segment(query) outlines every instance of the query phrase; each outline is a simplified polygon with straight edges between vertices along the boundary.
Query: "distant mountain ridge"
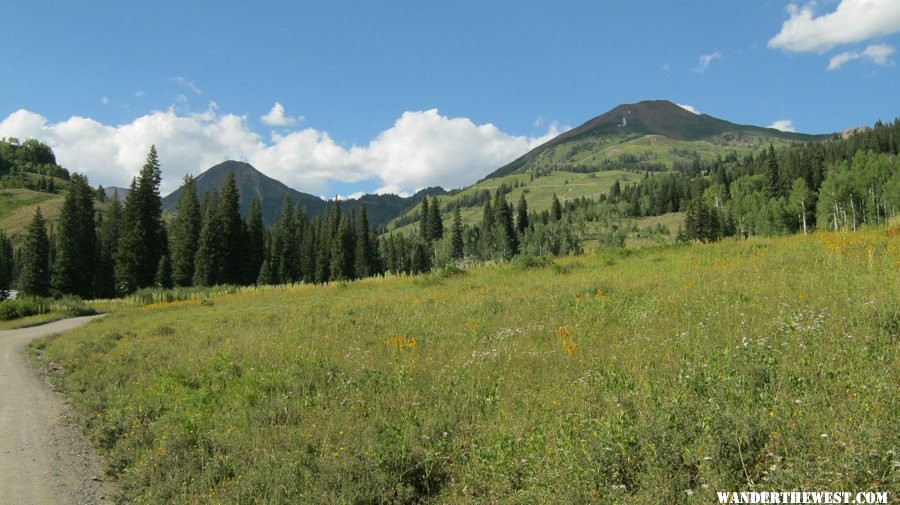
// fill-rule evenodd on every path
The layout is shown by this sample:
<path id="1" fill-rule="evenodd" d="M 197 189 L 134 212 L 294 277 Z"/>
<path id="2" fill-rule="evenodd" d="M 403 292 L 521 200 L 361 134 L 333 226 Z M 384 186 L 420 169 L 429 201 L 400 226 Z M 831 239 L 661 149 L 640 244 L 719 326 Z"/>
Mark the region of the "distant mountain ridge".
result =
<path id="1" fill-rule="evenodd" d="M 208 192 L 221 190 L 228 172 L 233 173 L 240 198 L 240 211 L 242 216 L 246 216 L 255 197 L 260 199 L 264 222 L 268 225 L 273 225 L 280 212 L 285 198 L 289 198 L 293 205 L 300 204 L 310 216 L 314 217 L 324 212 L 329 202 L 319 197 L 298 191 L 273 178 L 267 176 L 248 163 L 239 161 L 229 160 L 213 166 L 196 177 L 195 182 L 199 200 L 203 198 Z M 365 195 L 359 198 L 341 201 L 343 210 L 351 211 L 365 204 L 370 225 L 377 226 L 385 224 L 421 201 L 425 195 L 432 196 L 447 193 L 441 188 L 426 188 L 409 197 L 401 197 L 393 194 L 379 195 Z M 164 212 L 174 212 L 183 189 L 179 188 L 162 199 L 162 204 Z"/>
<path id="2" fill-rule="evenodd" d="M 756 126 L 735 124 L 706 114 L 696 114 L 668 100 L 650 100 L 631 104 L 623 104 L 572 129 L 554 138 L 488 175 L 484 179 L 503 176 L 527 170 L 538 157 L 560 146 L 601 142 L 611 147 L 648 136 L 664 137 L 675 143 L 706 141 L 726 148 L 729 144 L 740 145 L 754 139 L 770 139 L 774 141 L 801 142 L 824 140 L 831 135 L 813 135 L 784 131 Z"/>

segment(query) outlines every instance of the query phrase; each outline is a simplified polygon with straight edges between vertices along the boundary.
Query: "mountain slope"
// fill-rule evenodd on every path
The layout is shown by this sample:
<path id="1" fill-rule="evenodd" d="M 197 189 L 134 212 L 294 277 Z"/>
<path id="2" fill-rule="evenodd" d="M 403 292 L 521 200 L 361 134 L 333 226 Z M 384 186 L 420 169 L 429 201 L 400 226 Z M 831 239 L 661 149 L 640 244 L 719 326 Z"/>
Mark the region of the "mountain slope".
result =
<path id="1" fill-rule="evenodd" d="M 778 144 L 824 140 L 829 135 L 809 135 L 753 126 L 736 124 L 704 114 L 695 114 L 667 100 L 651 100 L 632 104 L 623 104 L 554 138 L 488 175 L 487 179 L 544 168 L 565 170 L 576 166 L 581 172 L 615 167 L 616 161 L 637 159 L 642 161 L 670 166 L 675 160 L 691 158 L 687 154 L 695 151 L 699 154 L 754 149 L 769 143 Z M 644 147 L 640 147 L 640 139 L 656 141 L 644 143 Z M 656 148 L 647 147 L 656 143 Z"/>
<path id="2" fill-rule="evenodd" d="M 229 171 L 233 173 L 240 198 L 240 211 L 243 216 L 247 215 L 254 198 L 260 198 L 264 222 L 271 227 L 281 210 L 285 196 L 294 204 L 300 203 L 309 216 L 317 216 L 327 208 L 328 202 L 316 196 L 298 191 L 289 187 L 277 180 L 267 176 L 249 164 L 233 160 L 224 162 L 212 167 L 196 177 L 197 192 L 200 199 L 207 193 L 214 190 L 220 190 Z M 343 210 L 351 211 L 365 204 L 369 223 L 374 226 L 381 226 L 418 204 L 425 195 L 432 196 L 446 193 L 441 187 L 424 189 L 409 197 L 401 197 L 393 194 L 379 195 L 365 195 L 359 198 L 341 201 Z M 180 188 L 163 198 L 163 211 L 174 212 L 183 189 Z"/>
<path id="3" fill-rule="evenodd" d="M 229 160 L 212 167 L 195 178 L 198 196 L 201 200 L 208 193 L 222 188 L 228 171 L 233 173 L 240 197 L 240 211 L 243 216 L 247 215 L 254 198 L 260 199 L 264 220 L 269 224 L 273 223 L 282 206 L 285 196 L 295 204 L 299 202 L 309 214 L 316 215 L 325 208 L 326 202 L 315 196 L 297 191 L 276 180 L 265 175 L 247 163 Z M 180 188 L 162 199 L 163 211 L 174 212 L 183 188 Z"/>

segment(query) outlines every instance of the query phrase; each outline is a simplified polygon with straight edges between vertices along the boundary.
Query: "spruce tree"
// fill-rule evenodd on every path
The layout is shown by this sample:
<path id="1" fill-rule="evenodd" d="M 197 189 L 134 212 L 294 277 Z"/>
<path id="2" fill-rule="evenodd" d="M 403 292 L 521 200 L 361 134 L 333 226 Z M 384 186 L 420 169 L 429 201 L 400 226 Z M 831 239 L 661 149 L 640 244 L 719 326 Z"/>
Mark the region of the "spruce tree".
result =
<path id="1" fill-rule="evenodd" d="M 173 288 L 172 265 L 168 255 L 164 255 L 160 260 L 155 277 L 155 283 L 157 287 L 168 289 Z"/>
<path id="2" fill-rule="evenodd" d="M 240 215 L 239 204 L 239 195 L 233 173 L 229 171 L 226 175 L 225 181 L 219 198 L 218 215 L 221 237 L 221 254 L 222 270 L 220 282 L 226 284 L 239 284 L 242 279 L 242 261 L 241 254 L 243 250 L 243 223 Z"/>
<path id="3" fill-rule="evenodd" d="M 195 258 L 193 285 L 198 286 L 212 286 L 220 283 L 222 268 L 221 240 L 222 236 L 217 202 L 218 196 L 214 193 L 208 193 L 205 198 L 204 206 L 206 210 L 201 229 L 198 248 Z"/>
<path id="4" fill-rule="evenodd" d="M 275 227 L 272 233 L 273 237 L 272 257 L 270 257 L 272 273 L 276 283 L 288 283 L 297 281 L 299 272 L 299 248 L 296 240 L 297 236 L 294 207 L 289 199 L 285 198 L 282 205 L 282 209 L 276 221 Z"/>
<path id="5" fill-rule="evenodd" d="M 553 196 L 551 208 L 551 212 L 550 216 L 552 221 L 557 221 L 561 220 L 562 216 L 562 208 L 559 199 L 554 192 Z"/>
<path id="6" fill-rule="evenodd" d="M 367 277 L 375 274 L 375 270 L 374 265 L 373 250 L 367 216 L 367 211 L 365 205 L 360 206 L 360 212 L 357 224 L 357 232 L 355 258 L 355 274 L 359 277 Z"/>
<path id="7" fill-rule="evenodd" d="M 6 291 L 10 290 L 13 274 L 13 267 L 14 261 L 13 250 L 11 241 L 4 231 L 0 230 L 0 300 L 4 299 Z"/>
<path id="8" fill-rule="evenodd" d="M 330 280 L 349 280 L 355 278 L 354 267 L 355 263 L 354 250 L 353 230 L 349 216 L 345 216 L 341 221 L 338 231 L 333 240 L 332 253 L 331 275 Z"/>
<path id="9" fill-rule="evenodd" d="M 52 275 L 52 286 L 55 292 L 62 294 L 75 294 L 83 298 L 90 298 L 93 294 L 93 284 L 96 259 L 96 241 L 93 190 L 89 185 L 85 176 L 75 173 L 72 177 L 61 211 L 58 230 L 56 237 L 57 242 Z"/>
<path id="10" fill-rule="evenodd" d="M 167 237 L 162 218 L 162 211 L 159 190 L 161 179 L 161 171 L 155 146 L 151 146 L 147 159 L 137 179 L 132 181 L 131 191 L 124 206 L 120 240 L 116 260 L 116 275 L 118 285 L 126 292 L 153 285 L 159 261 L 163 255 L 167 253 Z"/>
<path id="11" fill-rule="evenodd" d="M 202 219 L 201 210 L 197 195 L 195 179 L 190 175 L 185 175 L 179 199 L 176 205 L 176 214 L 172 224 L 172 236 L 170 241 L 171 257 L 174 284 L 178 286 L 190 286 L 193 282 L 194 269 Z"/>
<path id="12" fill-rule="evenodd" d="M 420 220 L 419 235 L 422 240 L 431 241 L 433 237 L 432 234 L 432 221 L 431 219 L 429 205 L 427 196 L 424 196 L 422 202 L 420 212 Z"/>
<path id="13" fill-rule="evenodd" d="M 439 240 L 443 238 L 444 228 L 443 221 L 441 215 L 440 205 L 439 201 L 436 197 L 432 199 L 432 203 L 429 209 L 429 235 L 432 240 Z"/>
<path id="14" fill-rule="evenodd" d="M 781 180 L 778 162 L 774 147 L 772 144 L 770 144 L 768 154 L 768 160 L 766 172 L 766 196 L 770 198 L 774 198 L 781 195 Z"/>
<path id="15" fill-rule="evenodd" d="M 260 202 L 258 198 L 254 198 L 245 223 L 243 265 L 243 284 L 252 284 L 257 282 L 262 265 L 265 260 L 265 226 L 264 226 Z"/>
<path id="16" fill-rule="evenodd" d="M 456 260 L 462 260 L 464 256 L 464 250 L 463 229 L 460 209 L 457 205 L 454 210 L 453 222 L 451 232 L 451 256 Z"/>
<path id="17" fill-rule="evenodd" d="M 516 211 L 515 229 L 518 235 L 523 235 L 528 226 L 528 210 L 527 203 L 524 192 L 523 192 L 517 204 Z"/>
<path id="18" fill-rule="evenodd" d="M 512 258 L 517 253 L 518 245 L 511 208 L 507 203 L 504 195 L 498 190 L 495 195 L 494 207 L 495 213 L 495 220 L 494 232 L 496 235 L 496 244 L 499 250 L 497 251 L 503 258 L 508 259 Z"/>
<path id="19" fill-rule="evenodd" d="M 49 296 L 51 276 L 50 269 L 50 242 L 47 235 L 46 225 L 39 206 L 27 229 L 25 241 L 22 247 L 20 255 L 21 271 L 19 281 L 19 288 L 24 294 L 36 296 Z"/>
<path id="20" fill-rule="evenodd" d="M 110 298 L 117 295 L 115 276 L 115 257 L 118 246 L 122 208 L 117 193 L 113 193 L 108 209 L 105 213 L 98 214 L 99 227 L 97 262 L 95 276 L 95 296 L 103 298 Z"/>

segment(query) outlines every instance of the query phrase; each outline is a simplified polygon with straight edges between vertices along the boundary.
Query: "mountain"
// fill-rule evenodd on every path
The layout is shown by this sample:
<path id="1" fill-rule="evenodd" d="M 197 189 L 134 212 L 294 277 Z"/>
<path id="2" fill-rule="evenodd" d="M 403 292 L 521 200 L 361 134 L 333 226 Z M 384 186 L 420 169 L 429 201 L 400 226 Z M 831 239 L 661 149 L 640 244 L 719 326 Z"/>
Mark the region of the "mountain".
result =
<path id="1" fill-rule="evenodd" d="M 130 193 L 130 188 L 125 188 L 113 186 L 110 186 L 103 189 L 107 199 L 111 199 L 115 195 L 119 200 L 123 202 L 127 198 Z"/>
<path id="2" fill-rule="evenodd" d="M 281 182 L 265 175 L 246 162 L 229 160 L 212 167 L 196 177 L 195 182 L 199 199 L 203 198 L 208 192 L 222 189 L 228 171 L 233 173 L 240 198 L 240 211 L 243 216 L 247 216 L 254 197 L 260 199 L 264 221 L 268 224 L 272 224 L 280 211 L 285 197 L 289 198 L 295 205 L 299 202 L 310 215 L 317 215 L 325 208 L 326 202 L 318 197 L 292 189 Z M 162 199 L 163 211 L 174 212 L 183 188 L 180 188 Z"/>
<path id="3" fill-rule="evenodd" d="M 667 100 L 650 100 L 632 104 L 623 104 L 574 128 L 535 148 L 519 158 L 489 174 L 486 179 L 538 169 L 576 169 L 581 172 L 614 168 L 633 168 L 626 165 L 654 164 L 670 166 L 677 161 L 690 161 L 695 157 L 710 157 L 730 151 L 748 151 L 772 143 L 778 145 L 786 143 L 825 140 L 830 135 L 811 135 L 733 123 L 704 114 L 695 114 Z"/>
<path id="4" fill-rule="evenodd" d="M 221 190 L 228 172 L 233 172 L 240 197 L 240 211 L 243 216 L 247 215 L 254 198 L 260 198 L 264 222 L 271 227 L 281 210 L 285 196 L 295 204 L 299 202 L 311 217 L 317 216 L 327 208 L 329 202 L 316 196 L 298 191 L 289 187 L 277 180 L 267 176 L 248 163 L 230 160 L 211 167 L 195 178 L 198 196 L 201 200 L 208 191 Z M 368 219 L 371 225 L 380 227 L 420 202 L 425 195 L 447 194 L 442 188 L 426 188 L 409 197 L 402 197 L 395 195 L 365 195 L 359 198 L 341 201 L 342 209 L 350 211 L 362 205 L 366 206 Z M 163 211 L 174 212 L 182 190 L 180 188 L 162 199 Z"/>

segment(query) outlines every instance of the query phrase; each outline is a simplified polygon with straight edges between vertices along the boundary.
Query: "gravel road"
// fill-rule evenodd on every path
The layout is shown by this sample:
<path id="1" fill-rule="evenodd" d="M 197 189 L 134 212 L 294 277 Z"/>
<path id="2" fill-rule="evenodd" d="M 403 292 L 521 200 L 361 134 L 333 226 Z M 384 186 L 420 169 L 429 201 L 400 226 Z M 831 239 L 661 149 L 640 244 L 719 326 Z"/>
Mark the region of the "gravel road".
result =
<path id="1" fill-rule="evenodd" d="M 0 504 L 49 505 L 112 503 L 114 488 L 110 483 L 104 482 L 101 462 L 74 422 L 75 417 L 71 408 L 28 361 L 24 351 L 28 343 L 34 339 L 66 331 L 84 324 L 99 316 L 90 316 L 63 320 L 40 326 L 16 330 L 0 331 Z"/>

